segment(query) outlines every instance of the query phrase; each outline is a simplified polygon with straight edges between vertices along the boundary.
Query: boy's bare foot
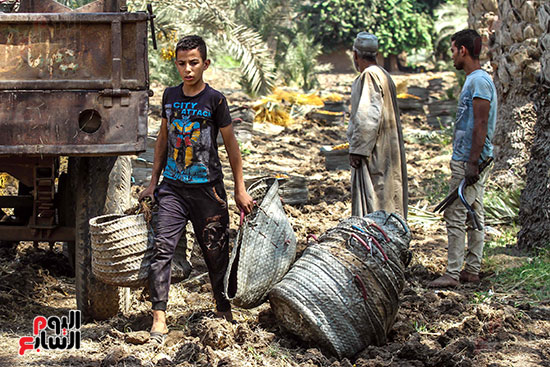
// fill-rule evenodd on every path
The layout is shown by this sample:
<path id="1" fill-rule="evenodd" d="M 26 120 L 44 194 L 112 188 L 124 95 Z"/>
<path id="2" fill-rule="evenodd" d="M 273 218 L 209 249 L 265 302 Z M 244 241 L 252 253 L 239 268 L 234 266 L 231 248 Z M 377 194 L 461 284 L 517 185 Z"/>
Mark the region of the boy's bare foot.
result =
<path id="1" fill-rule="evenodd" d="M 216 312 L 216 317 L 220 318 L 224 318 L 226 320 L 230 322 L 231 322 L 235 321 L 233 319 L 232 312 L 231 310 L 223 312 L 217 311 Z"/>
<path id="2" fill-rule="evenodd" d="M 159 310 L 153 310 L 153 322 L 150 333 L 157 333 L 166 334 L 168 333 L 168 329 L 166 323 L 166 316 L 165 311 Z"/>

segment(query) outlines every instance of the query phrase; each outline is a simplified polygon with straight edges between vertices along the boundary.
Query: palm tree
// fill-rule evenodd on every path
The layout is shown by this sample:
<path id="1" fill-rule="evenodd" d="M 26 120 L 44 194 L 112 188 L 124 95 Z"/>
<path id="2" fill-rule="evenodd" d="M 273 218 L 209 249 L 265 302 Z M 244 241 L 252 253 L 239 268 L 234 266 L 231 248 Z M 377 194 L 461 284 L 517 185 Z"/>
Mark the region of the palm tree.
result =
<path id="1" fill-rule="evenodd" d="M 550 197 L 548 193 L 550 185 L 550 76 L 550 3 L 540 3 L 539 13 L 540 25 L 544 31 L 540 38 L 539 48 L 542 54 L 540 59 L 541 70 L 538 88 L 533 97 L 538 114 L 536 123 L 534 127 L 534 138 L 531 150 L 531 156 L 526 168 L 526 186 L 522 193 L 520 209 L 520 221 L 522 228 L 518 235 L 518 244 L 519 248 L 532 249 L 543 248 L 550 249 Z"/>
<path id="2" fill-rule="evenodd" d="M 443 3 L 434 9 L 434 28 L 433 47 L 436 59 L 450 60 L 450 55 L 449 51 L 450 45 L 450 37 L 456 32 L 468 27 L 467 19 L 468 19 L 467 0 L 459 0 L 461 1 Z"/>
<path id="3" fill-rule="evenodd" d="M 273 61 L 273 56 L 266 42 L 258 32 L 245 25 L 236 23 L 231 2 L 219 0 L 128 0 L 128 7 L 132 10 L 144 10 L 148 3 L 152 4 L 156 16 L 155 25 L 161 32 L 168 33 L 174 30 L 181 35 L 197 33 L 202 35 L 208 42 L 210 50 L 223 50 L 240 62 L 240 67 L 243 79 L 245 80 L 251 94 L 264 94 L 270 91 L 275 81 L 275 67 Z"/>

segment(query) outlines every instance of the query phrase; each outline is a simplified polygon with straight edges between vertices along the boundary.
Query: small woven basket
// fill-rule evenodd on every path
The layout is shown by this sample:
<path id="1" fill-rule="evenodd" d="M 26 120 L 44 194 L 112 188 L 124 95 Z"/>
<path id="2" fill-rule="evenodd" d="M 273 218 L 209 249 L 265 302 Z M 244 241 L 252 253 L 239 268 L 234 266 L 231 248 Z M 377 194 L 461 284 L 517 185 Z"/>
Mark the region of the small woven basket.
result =
<path id="1" fill-rule="evenodd" d="M 371 344 L 378 345 L 385 343 L 387 334 L 393 325 L 399 302 L 399 295 L 404 283 L 404 268 L 410 260 L 410 253 L 408 247 L 411 237 L 405 222 L 396 215 L 380 211 L 370 214 L 366 218 L 352 217 L 341 222 L 337 227 L 330 229 L 320 237 L 318 243 L 309 246 L 280 282 L 273 287 L 269 294 L 270 303 L 276 317 L 286 329 L 305 340 L 315 342 L 340 358 L 353 356 L 362 349 Z"/>
<path id="2" fill-rule="evenodd" d="M 239 230 L 232 252 L 227 271 L 224 280 L 224 288 L 226 297 L 239 307 L 246 308 L 256 307 L 265 301 L 270 290 L 288 271 L 296 255 L 296 237 L 285 213 L 278 192 L 279 187 L 277 179 L 270 178 L 258 181 L 251 185 L 247 191 L 258 204 Z"/>
<path id="3" fill-rule="evenodd" d="M 99 280 L 112 285 L 128 287 L 136 287 L 143 286 L 147 282 L 152 254 L 153 242 L 143 214 L 132 215 L 114 214 L 109 214 L 89 219 L 92 248 L 92 272 Z"/>

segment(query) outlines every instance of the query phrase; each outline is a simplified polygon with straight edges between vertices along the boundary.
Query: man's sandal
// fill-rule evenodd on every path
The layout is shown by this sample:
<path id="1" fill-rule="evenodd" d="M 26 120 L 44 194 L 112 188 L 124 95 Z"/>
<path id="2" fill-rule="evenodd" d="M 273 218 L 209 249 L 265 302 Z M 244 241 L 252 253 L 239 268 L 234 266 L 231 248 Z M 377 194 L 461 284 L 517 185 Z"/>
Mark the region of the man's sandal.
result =
<path id="1" fill-rule="evenodd" d="M 149 341 L 155 343 L 159 345 L 163 345 L 168 334 L 167 333 L 159 332 L 153 331 L 155 332 L 150 332 L 150 336 Z"/>

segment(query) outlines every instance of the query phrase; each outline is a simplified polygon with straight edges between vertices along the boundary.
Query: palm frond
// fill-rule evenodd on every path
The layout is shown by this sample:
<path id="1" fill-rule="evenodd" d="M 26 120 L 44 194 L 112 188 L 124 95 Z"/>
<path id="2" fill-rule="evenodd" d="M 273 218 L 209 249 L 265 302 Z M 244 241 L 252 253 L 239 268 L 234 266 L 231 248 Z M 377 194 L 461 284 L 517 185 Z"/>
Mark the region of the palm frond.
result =
<path id="1" fill-rule="evenodd" d="M 433 211 L 429 210 L 427 205 L 421 206 L 420 203 L 413 206 L 409 206 L 408 211 L 407 220 L 410 226 L 417 226 L 423 228 L 423 229 L 428 228 L 439 222 L 442 222 L 443 218 L 441 214 L 434 213 Z"/>
<path id="2" fill-rule="evenodd" d="M 434 11 L 434 17 L 436 20 L 434 23 L 434 30 L 437 36 L 433 42 L 434 46 L 434 50 L 438 48 L 439 44 L 456 32 L 469 26 L 467 22 L 468 17 L 467 2 L 464 0 L 458 3 L 444 3 L 438 6 Z"/>
<path id="3" fill-rule="evenodd" d="M 519 211 L 521 192 L 522 188 L 519 186 L 510 189 L 506 189 L 499 187 L 495 188 L 494 191 L 489 191 L 484 198 L 484 205 L 486 220 L 487 223 L 492 224 L 511 224 L 517 222 L 519 217 Z"/>
<path id="4" fill-rule="evenodd" d="M 265 94 L 271 90 L 275 81 L 275 77 L 273 60 L 266 44 L 258 33 L 243 26 L 237 26 L 222 36 L 232 57 L 241 61 L 241 68 L 243 75 L 249 83 L 252 94 Z"/>
<path id="5" fill-rule="evenodd" d="M 266 43 L 262 38 L 259 33 L 242 24 L 237 24 L 233 19 L 230 3 L 222 0 L 207 1 L 203 0 L 175 0 L 169 1 L 149 0 L 129 0 L 129 5 L 132 9 L 139 10 L 145 9 L 147 2 L 152 2 L 156 16 L 156 26 L 162 29 L 177 30 L 180 35 L 194 33 L 203 34 L 205 39 L 211 40 L 228 51 L 232 57 L 239 61 L 242 75 L 252 94 L 262 94 L 270 91 L 274 83 L 275 79 L 273 58 Z M 256 0 L 255 4 L 264 4 L 264 0 Z"/>

